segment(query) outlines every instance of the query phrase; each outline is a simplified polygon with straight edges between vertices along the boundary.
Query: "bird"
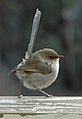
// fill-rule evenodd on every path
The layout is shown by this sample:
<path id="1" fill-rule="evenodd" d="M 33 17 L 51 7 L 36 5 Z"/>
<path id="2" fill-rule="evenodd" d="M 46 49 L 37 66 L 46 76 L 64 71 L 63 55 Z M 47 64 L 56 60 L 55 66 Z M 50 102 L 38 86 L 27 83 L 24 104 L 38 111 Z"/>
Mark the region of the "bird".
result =
<path id="1" fill-rule="evenodd" d="M 59 70 L 59 59 L 65 57 L 62 55 L 58 55 L 58 53 L 54 50 L 49 48 L 45 48 L 40 50 L 39 50 L 33 53 L 29 59 L 23 59 L 21 63 L 20 63 L 9 72 L 12 73 L 12 72 L 15 73 L 15 74 L 20 80 L 26 88 L 34 90 L 37 90 L 49 97 L 52 96 L 42 90 L 43 89 L 44 89 L 50 86 L 57 78 Z M 21 96 L 21 93 L 20 94 Z"/>
<path id="2" fill-rule="evenodd" d="M 59 70 L 59 59 L 65 57 L 62 55 L 58 55 L 58 53 L 54 50 L 50 48 L 44 48 L 40 50 L 35 51 L 37 52 L 32 53 L 33 51 L 33 49 L 37 33 L 40 20 L 41 16 L 41 11 L 38 9 L 37 8 L 33 21 L 32 30 L 30 39 L 30 43 L 28 45 L 28 49 L 25 54 L 25 58 L 21 60 L 23 61 L 21 62 L 10 71 L 9 74 L 14 73 L 20 80 L 20 85 L 18 97 L 20 98 L 22 95 L 22 85 L 29 89 L 36 90 L 37 90 L 47 96 L 49 97 L 52 96 L 44 91 L 42 90 L 50 86 L 57 78 Z"/>

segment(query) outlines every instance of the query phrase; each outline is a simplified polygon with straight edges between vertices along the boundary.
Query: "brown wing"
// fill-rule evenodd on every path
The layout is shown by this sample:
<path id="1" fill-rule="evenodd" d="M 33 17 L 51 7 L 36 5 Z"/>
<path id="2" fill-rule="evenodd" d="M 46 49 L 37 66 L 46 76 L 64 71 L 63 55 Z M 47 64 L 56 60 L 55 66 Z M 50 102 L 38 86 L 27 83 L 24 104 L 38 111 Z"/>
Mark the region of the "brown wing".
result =
<path id="1" fill-rule="evenodd" d="M 18 68 L 17 70 L 22 70 L 28 73 L 41 73 L 46 74 L 51 73 L 51 66 L 46 63 L 47 62 L 37 61 L 30 61 L 26 62 L 26 64 Z"/>

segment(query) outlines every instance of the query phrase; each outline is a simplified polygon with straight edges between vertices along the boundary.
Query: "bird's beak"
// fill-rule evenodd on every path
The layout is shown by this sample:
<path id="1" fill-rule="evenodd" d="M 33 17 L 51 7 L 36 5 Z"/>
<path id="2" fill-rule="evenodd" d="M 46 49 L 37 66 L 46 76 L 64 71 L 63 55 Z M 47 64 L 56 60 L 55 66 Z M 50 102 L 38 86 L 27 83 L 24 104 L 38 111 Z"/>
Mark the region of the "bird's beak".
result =
<path id="1" fill-rule="evenodd" d="M 63 58 L 65 56 L 61 55 L 58 55 L 58 58 Z"/>
<path id="2" fill-rule="evenodd" d="M 65 56 L 61 55 L 56 55 L 58 56 L 49 56 L 49 59 L 53 60 L 59 58 L 63 58 Z"/>

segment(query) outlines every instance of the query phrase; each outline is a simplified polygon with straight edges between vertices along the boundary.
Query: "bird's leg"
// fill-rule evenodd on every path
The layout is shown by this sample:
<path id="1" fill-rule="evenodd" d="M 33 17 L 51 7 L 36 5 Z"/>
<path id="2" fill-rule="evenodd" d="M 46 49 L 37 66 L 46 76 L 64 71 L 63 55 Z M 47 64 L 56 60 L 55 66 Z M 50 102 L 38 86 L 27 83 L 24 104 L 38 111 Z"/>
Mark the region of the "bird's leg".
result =
<path id="1" fill-rule="evenodd" d="M 52 97 L 52 95 L 50 95 L 44 91 L 40 89 L 38 91 L 44 94 L 48 97 Z"/>
<path id="2" fill-rule="evenodd" d="M 23 82 L 20 78 L 20 82 L 19 89 L 18 98 L 21 98 L 23 96 L 22 93 Z"/>

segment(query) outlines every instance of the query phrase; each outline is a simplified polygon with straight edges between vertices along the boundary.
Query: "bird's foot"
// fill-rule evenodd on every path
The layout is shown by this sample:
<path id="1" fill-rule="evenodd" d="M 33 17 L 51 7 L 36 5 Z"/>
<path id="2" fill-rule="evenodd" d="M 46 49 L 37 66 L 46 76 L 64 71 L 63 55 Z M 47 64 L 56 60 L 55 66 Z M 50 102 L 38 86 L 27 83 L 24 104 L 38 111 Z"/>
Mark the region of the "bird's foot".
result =
<path id="1" fill-rule="evenodd" d="M 23 82 L 21 79 L 20 82 L 19 89 L 18 98 L 21 98 L 23 95 L 22 94 Z"/>
<path id="2" fill-rule="evenodd" d="M 53 97 L 53 95 L 48 95 L 50 94 L 46 95 L 46 97 Z"/>
<path id="3" fill-rule="evenodd" d="M 18 94 L 18 98 L 22 98 L 24 96 L 22 94 Z"/>
<path id="4" fill-rule="evenodd" d="M 44 91 L 40 89 L 39 91 L 45 95 L 47 96 L 45 97 L 52 97 L 54 96 L 50 95 Z"/>

